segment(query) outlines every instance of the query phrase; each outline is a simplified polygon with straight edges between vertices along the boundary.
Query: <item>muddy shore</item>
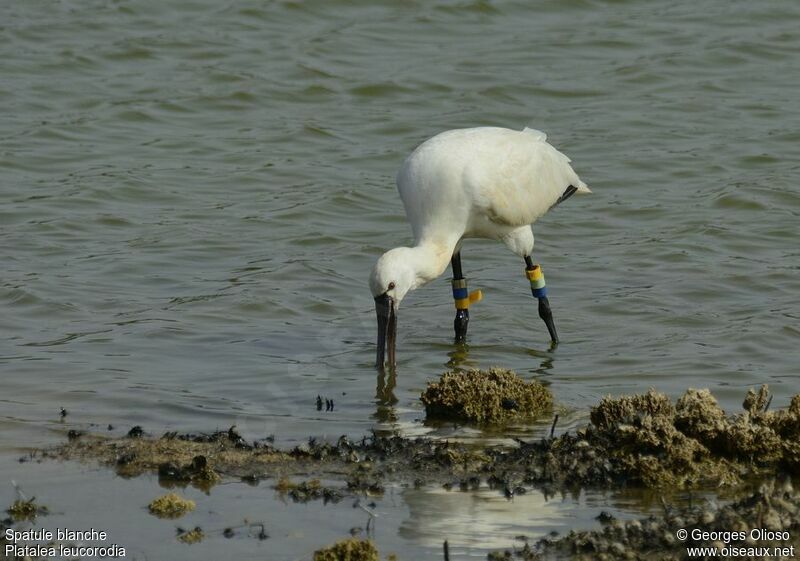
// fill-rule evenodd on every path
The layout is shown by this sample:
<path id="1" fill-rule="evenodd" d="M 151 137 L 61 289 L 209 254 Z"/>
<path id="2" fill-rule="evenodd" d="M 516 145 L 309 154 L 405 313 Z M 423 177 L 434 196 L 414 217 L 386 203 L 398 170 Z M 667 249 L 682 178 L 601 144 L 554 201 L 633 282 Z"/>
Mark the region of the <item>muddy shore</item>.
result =
<path id="1" fill-rule="evenodd" d="M 571 433 L 528 442 L 518 441 L 515 447 L 479 447 L 462 443 L 371 434 L 355 442 L 344 437 L 332 443 L 311 438 L 304 445 L 281 451 L 268 440 L 246 441 L 234 427 L 220 432 L 152 435 L 134 426 L 123 439 L 72 432 L 64 445 L 31 454 L 28 461 L 71 460 L 108 465 L 124 478 L 156 472 L 163 486 L 194 486 L 206 490 L 225 480 L 266 481 L 294 501 L 337 501 L 349 496 L 380 495 L 388 483 L 413 486 L 436 485 L 468 491 L 487 484 L 510 499 L 536 488 L 548 493 L 577 492 L 584 488 L 650 487 L 664 493 L 664 513 L 643 520 L 623 522 L 608 518 L 598 522 L 599 529 L 517 545 L 492 554 L 491 558 L 550 559 L 682 559 L 687 544 L 726 546 L 720 539 L 678 541 L 673 533 L 682 527 L 711 532 L 762 529 L 773 532 L 732 545 L 753 548 L 753 558 L 764 558 L 756 548 L 800 545 L 800 496 L 790 481 L 800 470 L 800 395 L 795 396 L 787 409 L 770 411 L 770 392 L 765 387 L 747 392 L 740 412 L 724 413 L 708 390 L 689 390 L 675 402 L 655 391 L 638 395 L 604 399 L 591 409 L 591 423 Z M 740 499 L 723 507 L 716 503 L 677 508 L 670 507 L 670 494 L 676 490 L 717 488 L 735 490 Z M 320 479 L 340 485 L 320 484 Z"/>

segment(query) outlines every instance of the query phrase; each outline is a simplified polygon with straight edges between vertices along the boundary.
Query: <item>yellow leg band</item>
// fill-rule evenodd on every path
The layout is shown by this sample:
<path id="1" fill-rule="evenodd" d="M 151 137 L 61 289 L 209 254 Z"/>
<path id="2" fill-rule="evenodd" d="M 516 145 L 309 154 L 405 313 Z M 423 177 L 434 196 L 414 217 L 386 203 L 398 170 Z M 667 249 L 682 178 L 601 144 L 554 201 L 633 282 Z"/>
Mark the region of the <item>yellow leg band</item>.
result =
<path id="1" fill-rule="evenodd" d="M 468 309 L 471 304 L 476 303 L 482 300 L 483 296 L 481 290 L 475 290 L 469 294 L 467 298 L 458 299 L 454 300 L 456 309 Z"/>
<path id="2" fill-rule="evenodd" d="M 542 269 L 539 265 L 535 265 L 533 269 L 526 269 L 526 274 L 527 278 L 531 281 L 536 281 L 543 277 Z"/>

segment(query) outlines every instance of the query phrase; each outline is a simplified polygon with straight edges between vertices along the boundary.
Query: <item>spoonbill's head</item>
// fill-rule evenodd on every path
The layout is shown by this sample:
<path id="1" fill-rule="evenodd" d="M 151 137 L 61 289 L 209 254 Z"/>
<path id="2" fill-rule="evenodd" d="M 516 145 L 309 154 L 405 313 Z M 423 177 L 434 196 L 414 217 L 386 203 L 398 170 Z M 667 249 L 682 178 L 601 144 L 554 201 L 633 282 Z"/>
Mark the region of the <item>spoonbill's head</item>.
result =
<path id="1" fill-rule="evenodd" d="M 408 291 L 416 287 L 417 277 L 410 248 L 400 247 L 391 250 L 382 255 L 375 265 L 370 276 L 370 286 L 375 302 L 378 327 L 376 367 L 383 367 L 387 357 L 390 366 L 395 366 L 395 361 L 397 322 L 397 310 L 400 303 Z"/>

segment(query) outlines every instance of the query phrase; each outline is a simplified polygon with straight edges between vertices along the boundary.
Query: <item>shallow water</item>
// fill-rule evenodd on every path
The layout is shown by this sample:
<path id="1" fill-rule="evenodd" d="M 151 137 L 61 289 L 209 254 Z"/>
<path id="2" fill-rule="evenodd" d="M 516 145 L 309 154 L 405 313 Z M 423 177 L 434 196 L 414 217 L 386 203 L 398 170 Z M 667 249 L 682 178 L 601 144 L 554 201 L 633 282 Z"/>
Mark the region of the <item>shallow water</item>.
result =
<path id="1" fill-rule="evenodd" d="M 59 465 L 50 462 L 26 464 L 26 471 L 15 481 L 23 492 L 36 487 L 38 503 L 49 506 L 50 514 L 38 518 L 35 525 L 23 522 L 17 529 L 35 528 L 106 531 L 108 537 L 84 545 L 125 547 L 127 559 L 180 559 L 189 554 L 210 559 L 307 559 L 317 550 L 353 533 L 376 540 L 383 555 L 394 552 L 402 559 L 441 559 L 443 537 L 447 537 L 453 558 L 485 559 L 487 551 L 524 546 L 520 536 L 538 537 L 552 531 L 592 528 L 598 515 L 605 510 L 624 515 L 625 497 L 620 493 L 583 493 L 546 497 L 537 491 L 515 497 L 512 502 L 490 489 L 467 492 L 426 487 L 420 488 L 388 487 L 384 496 L 358 500 L 345 499 L 337 503 L 296 503 L 275 491 L 267 482 L 258 485 L 228 484 L 215 487 L 208 495 L 197 489 L 161 489 L 155 476 L 121 479 L 105 469 L 80 469 L 74 464 Z M 195 501 L 196 509 L 177 520 L 161 520 L 148 513 L 147 503 L 169 491 Z M 206 535 L 201 544 L 189 546 L 175 540 L 176 528 L 190 529 L 200 526 Z M 16 498 L 13 490 L 2 489 L 0 499 L 5 505 Z M 232 538 L 224 537 L 226 527 L 235 530 Z M 262 523 L 268 538 L 259 539 Z M 91 489 L 90 493 L 75 493 L 74 489 Z"/>
<path id="2" fill-rule="evenodd" d="M 373 427 L 418 435 L 434 429 L 422 425 L 418 392 L 447 366 L 505 366 L 546 380 L 569 411 L 559 423 L 561 431 L 585 419 L 587 407 L 603 394 L 642 391 L 652 386 L 676 396 L 689 386 L 711 388 L 727 409 L 737 408 L 747 387 L 768 382 L 780 407 L 798 390 L 800 257 L 796 239 L 800 202 L 799 4 L 779 1 L 642 2 L 573 0 L 541 2 L 534 10 L 525 2 L 169 2 L 77 2 L 9 3 L 0 8 L 0 307 L 0 425 L 3 480 L 17 475 L 16 448 L 52 442 L 69 427 L 142 425 L 152 431 L 226 428 L 234 423 L 248 439 L 275 434 L 279 443 L 346 433 L 359 436 Z M 544 266 L 562 344 L 552 352 L 518 259 L 495 242 L 469 242 L 463 250 L 465 273 L 486 298 L 473 311 L 468 350 L 451 345 L 452 303 L 446 277 L 412 294 L 402 303 L 397 379 L 377 378 L 374 369 L 374 310 L 365 279 L 380 252 L 412 241 L 394 185 L 394 172 L 413 146 L 443 129 L 478 125 L 540 128 L 567 155 L 595 195 L 574 198 L 536 223 L 536 259 Z M 316 395 L 335 399 L 334 412 L 316 412 Z M 460 431 L 466 438 L 496 438 L 476 431 Z M 62 425 L 58 408 L 70 411 Z"/>

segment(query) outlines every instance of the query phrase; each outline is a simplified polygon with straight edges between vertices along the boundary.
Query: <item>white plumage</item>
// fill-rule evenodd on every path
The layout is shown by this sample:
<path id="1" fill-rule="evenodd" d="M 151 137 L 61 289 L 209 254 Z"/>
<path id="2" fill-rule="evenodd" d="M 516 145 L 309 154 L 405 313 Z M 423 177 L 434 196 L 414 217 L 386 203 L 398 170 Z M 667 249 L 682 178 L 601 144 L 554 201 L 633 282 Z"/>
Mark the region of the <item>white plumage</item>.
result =
<path id="1" fill-rule="evenodd" d="M 527 128 L 520 132 L 495 126 L 446 131 L 428 140 L 416 148 L 403 163 L 397 175 L 397 184 L 415 240 L 414 247 L 393 249 L 384 254 L 375 265 L 370 278 L 371 291 L 376 298 L 388 296 L 395 310 L 409 290 L 415 289 L 441 276 L 464 238 L 486 238 L 502 241 L 519 257 L 531 256 L 534 240 L 530 225 L 555 204 L 571 185 L 577 193 L 590 193 L 589 189 L 571 167 L 570 160 L 547 142 L 545 133 Z"/>

